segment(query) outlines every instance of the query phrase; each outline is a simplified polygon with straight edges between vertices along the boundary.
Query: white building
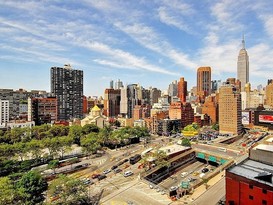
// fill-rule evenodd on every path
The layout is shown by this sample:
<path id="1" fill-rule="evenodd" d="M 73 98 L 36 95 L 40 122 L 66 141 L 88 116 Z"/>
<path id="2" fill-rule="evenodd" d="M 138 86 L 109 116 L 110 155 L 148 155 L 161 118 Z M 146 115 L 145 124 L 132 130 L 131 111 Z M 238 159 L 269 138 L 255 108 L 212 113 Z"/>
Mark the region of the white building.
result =
<path id="1" fill-rule="evenodd" d="M 0 98 L 0 124 L 1 126 L 5 126 L 7 122 L 8 123 L 9 121 L 9 101 L 7 100 L 1 100 Z"/>

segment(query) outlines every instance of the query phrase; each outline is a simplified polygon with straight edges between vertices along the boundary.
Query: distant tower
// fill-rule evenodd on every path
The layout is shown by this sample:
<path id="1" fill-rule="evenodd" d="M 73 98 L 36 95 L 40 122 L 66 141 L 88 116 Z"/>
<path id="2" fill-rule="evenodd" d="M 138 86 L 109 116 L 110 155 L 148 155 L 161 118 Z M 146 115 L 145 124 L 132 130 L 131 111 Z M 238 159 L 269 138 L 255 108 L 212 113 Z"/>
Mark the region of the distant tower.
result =
<path id="1" fill-rule="evenodd" d="M 197 71 L 197 95 L 199 96 L 200 100 L 204 102 L 206 96 L 210 95 L 211 93 L 211 67 L 199 67 Z"/>
<path id="2" fill-rule="evenodd" d="M 186 102 L 187 92 L 187 81 L 185 81 L 183 77 L 181 77 L 179 82 L 178 83 L 177 89 L 178 91 L 178 95 L 177 95 L 181 102 Z"/>
<path id="3" fill-rule="evenodd" d="M 114 83 L 112 79 L 110 82 L 110 89 L 113 89 L 114 87 Z"/>
<path id="4" fill-rule="evenodd" d="M 245 43 L 244 36 L 243 34 L 242 43 L 242 48 L 239 53 L 238 57 L 237 66 L 237 79 L 240 80 L 241 84 L 241 91 L 243 91 L 245 84 L 249 82 L 249 57 L 245 48 Z"/>

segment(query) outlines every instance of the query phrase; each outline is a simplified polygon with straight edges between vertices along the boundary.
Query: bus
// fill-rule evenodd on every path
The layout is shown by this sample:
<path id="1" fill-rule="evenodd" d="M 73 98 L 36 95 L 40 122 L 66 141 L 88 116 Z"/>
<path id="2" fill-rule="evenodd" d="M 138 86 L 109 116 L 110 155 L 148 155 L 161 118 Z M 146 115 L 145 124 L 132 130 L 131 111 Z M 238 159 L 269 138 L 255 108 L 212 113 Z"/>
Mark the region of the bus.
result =
<path id="1" fill-rule="evenodd" d="M 149 148 L 147 149 L 141 153 L 141 157 L 145 157 L 145 155 L 153 150 L 153 148 Z"/>
<path id="2" fill-rule="evenodd" d="M 135 156 L 130 157 L 129 162 L 132 166 L 134 164 L 141 160 L 141 155 L 140 154 L 136 154 Z"/>
<path id="3" fill-rule="evenodd" d="M 73 164 L 81 161 L 77 158 L 79 157 L 72 157 L 74 158 L 70 158 L 62 160 L 59 161 L 59 165 L 57 166 L 61 167 Z"/>

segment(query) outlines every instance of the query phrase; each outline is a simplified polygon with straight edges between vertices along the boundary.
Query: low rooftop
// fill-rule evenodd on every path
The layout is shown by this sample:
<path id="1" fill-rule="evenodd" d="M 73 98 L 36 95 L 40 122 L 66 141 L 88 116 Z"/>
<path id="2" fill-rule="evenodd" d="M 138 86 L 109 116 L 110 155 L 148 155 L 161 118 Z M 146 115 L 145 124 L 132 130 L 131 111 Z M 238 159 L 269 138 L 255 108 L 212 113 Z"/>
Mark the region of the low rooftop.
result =
<path id="1" fill-rule="evenodd" d="M 237 175 L 256 181 L 261 183 L 266 184 L 272 187 L 273 187 L 273 166 L 269 165 L 259 162 L 249 159 L 248 159 L 235 166 L 230 168 L 228 171 Z"/>

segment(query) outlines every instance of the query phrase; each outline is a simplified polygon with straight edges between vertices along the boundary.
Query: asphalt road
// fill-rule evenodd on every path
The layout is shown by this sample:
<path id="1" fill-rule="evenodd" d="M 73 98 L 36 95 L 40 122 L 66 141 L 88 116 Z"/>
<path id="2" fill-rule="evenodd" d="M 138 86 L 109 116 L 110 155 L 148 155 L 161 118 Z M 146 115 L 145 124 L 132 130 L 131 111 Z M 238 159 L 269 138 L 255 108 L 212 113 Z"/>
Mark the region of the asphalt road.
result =
<path id="1" fill-rule="evenodd" d="M 225 178 L 222 178 L 221 180 L 211 187 L 203 194 L 192 203 L 192 205 L 204 205 L 209 204 L 213 205 L 217 204 L 218 201 L 224 196 L 225 196 Z"/>

